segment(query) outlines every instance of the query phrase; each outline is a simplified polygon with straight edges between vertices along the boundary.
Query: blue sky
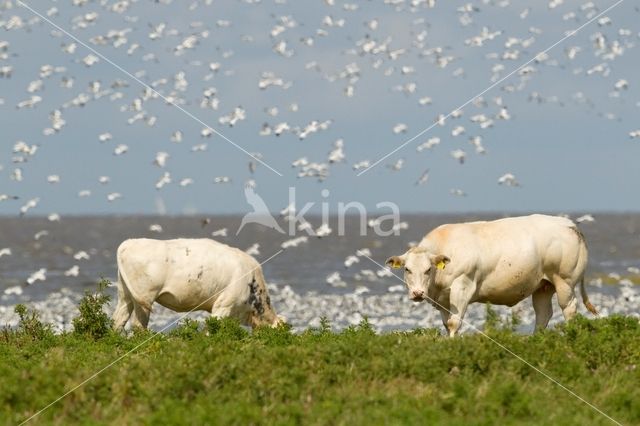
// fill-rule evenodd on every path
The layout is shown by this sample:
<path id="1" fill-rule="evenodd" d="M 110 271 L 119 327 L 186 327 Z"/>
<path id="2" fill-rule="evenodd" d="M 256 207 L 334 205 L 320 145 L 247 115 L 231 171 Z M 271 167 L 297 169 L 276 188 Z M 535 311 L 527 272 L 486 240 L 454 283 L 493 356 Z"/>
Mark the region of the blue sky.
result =
<path id="1" fill-rule="evenodd" d="M 247 212 L 242 188 L 248 179 L 255 179 L 257 191 L 274 211 L 287 206 L 288 188 L 295 185 L 299 203 L 322 200 L 321 189 L 330 189 L 329 205 L 335 208 L 339 202 L 360 201 L 375 212 L 376 202 L 393 201 L 405 212 L 480 211 L 617 211 L 640 210 L 638 198 L 640 139 L 630 139 L 629 132 L 639 129 L 640 93 L 636 76 L 640 67 L 638 52 L 640 12 L 632 2 L 623 2 L 606 15 L 611 21 L 594 22 L 550 51 L 548 58 L 531 64 L 526 75 L 515 74 L 485 94 L 486 107 L 465 106 L 461 118 L 447 120 L 358 178 L 351 165 L 364 160 L 375 161 L 433 123 L 438 114 L 446 114 L 489 86 L 494 67 L 503 67 L 503 77 L 614 2 L 595 1 L 595 9 L 584 8 L 585 2 L 566 1 L 553 9 L 543 2 L 512 2 L 507 6 L 479 3 L 466 26 L 460 22 L 462 2 L 437 2 L 434 8 L 386 5 L 380 2 L 327 3 L 323 1 L 246 3 L 238 1 L 158 2 L 140 0 L 120 15 L 108 9 L 114 2 L 90 1 L 80 8 L 68 1 L 28 3 L 42 14 L 55 7 L 51 20 L 120 66 L 148 83 L 164 78 L 169 82 L 157 89 L 166 96 L 172 89 L 174 76 L 184 70 L 189 86 L 182 94 L 183 107 L 250 152 L 260 152 L 267 163 L 284 174 L 282 178 L 261 165 L 251 176 L 246 155 L 217 136 L 203 138 L 200 134 L 203 126 L 159 98 L 145 101 L 142 108 L 157 119 L 153 127 L 140 122 L 126 124 L 131 112 L 121 110 L 142 94 L 144 88 L 103 60 L 88 68 L 79 61 L 91 52 L 79 45 L 74 54 L 64 53 L 60 46 L 73 42 L 67 36 L 52 34 L 53 27 L 45 22 L 29 22 L 35 15 L 20 7 L 0 11 L 1 27 L 13 16 L 21 16 L 25 27 L 0 32 L 0 40 L 9 42 L 0 66 L 12 66 L 12 77 L 0 79 L 0 125 L 3 130 L 0 148 L 0 194 L 16 195 L 19 199 L 0 202 L 0 214 L 15 215 L 27 200 L 39 198 L 39 204 L 27 214 L 145 214 L 157 212 L 160 203 L 169 214 Z M 328 179 L 298 178 L 291 162 L 301 157 L 324 163 L 336 139 L 344 139 L 346 162 L 330 166 Z M 109 101 L 109 94 L 82 107 L 60 107 L 87 89 L 90 81 L 99 81 L 106 90 L 117 79 L 128 81 L 120 99 Z M 313 120 L 332 120 L 329 128 L 301 140 L 294 134 L 259 136 L 263 123 L 304 126 Z M 388 41 L 389 51 L 406 50 L 393 61 L 386 52 L 376 55 L 351 52 L 367 39 Z M 499 96 L 512 118 L 483 130 L 469 119 L 478 113 L 493 117 L 500 111 L 495 98 Z M 89 40 L 112 29 L 128 30 L 123 46 L 93 45 Z M 42 79 L 44 89 L 30 95 L 26 89 L 46 63 L 67 70 Z M 333 77 L 355 62 L 360 70 L 353 97 L 345 97 L 346 79 Z M 291 88 L 258 89 L 259 76 L 267 70 L 292 83 Z M 26 163 L 13 163 L 13 145 L 21 140 L 39 149 Z M 56 135 L 43 136 L 51 111 L 61 108 L 66 124 Z M 177 57 L 173 50 L 187 35 L 209 31 L 194 48 Z M 220 104 L 217 111 L 199 108 L 204 88 L 215 87 Z M 246 110 L 246 119 L 232 128 L 217 121 L 238 106 Z M 502 32 L 478 48 L 464 42 L 482 31 Z M 284 15 L 296 25 L 273 38 L 269 33 Z M 514 188 L 497 185 L 497 179 L 510 171 L 522 185 Z M 429 51 L 436 48 L 453 60 L 445 68 L 438 67 Z M 33 95 L 42 96 L 42 102 L 32 109 L 16 109 L 17 104 Z M 156 41 L 148 38 L 152 28 L 163 22 L 169 32 Z M 434 149 L 417 152 L 416 146 L 434 136 L 442 139 Z M 471 136 L 481 136 L 487 153 L 479 156 L 469 142 Z M 97 11 L 95 22 L 83 29 L 77 27 L 77 18 Z M 293 56 L 281 57 L 271 47 L 284 40 Z M 158 151 L 170 154 L 165 169 L 152 164 Z M 343 28 L 323 25 L 324 16 L 346 20 Z M 466 151 L 467 159 L 461 166 L 449 153 L 457 148 Z M 158 191 L 153 185 L 167 171 L 173 181 Z M 416 91 L 408 96 L 393 88 L 415 82 Z M 604 53 L 593 46 L 597 32 L 607 41 Z M 431 170 L 426 185 L 413 185 L 425 169 Z M 512 38 L 528 41 L 529 46 L 504 47 Z M 205 81 L 211 62 L 220 62 L 220 70 Z M 126 144 L 130 151 L 118 157 L 112 154 L 118 144 Z M 74 77 L 73 88 L 60 87 L 61 77 Z M 182 144 L 169 141 L 175 130 L 184 132 Z M 394 135 L 393 127 L 399 123 L 407 124 L 408 132 Z M 230 176 L 231 184 L 213 184 L 215 176 Z M 98 134 L 112 132 L 113 140 L 100 144 Z M 569 46 L 581 49 L 573 61 L 566 55 Z M 18 182 L 10 178 L 15 168 L 21 168 L 23 180 Z M 108 203 L 106 194 L 120 192 L 123 198 Z M 620 46 L 621 56 L 605 57 L 612 47 Z M 60 175 L 60 184 L 47 184 L 47 175 Z M 177 182 L 189 176 L 195 184 L 182 188 Z M 191 152 L 192 146 L 207 142 L 205 152 Z M 504 53 L 517 49 L 518 59 L 503 59 Z M 404 166 L 396 172 L 388 166 L 403 158 Z M 264 110 L 277 106 L 279 115 L 271 118 Z M 621 79 L 629 82 L 626 90 L 613 88 Z M 428 95 L 433 103 L 422 107 L 417 101 Z M 457 125 L 466 128 L 462 136 L 451 135 Z M 90 197 L 78 198 L 78 190 L 90 189 Z M 110 176 L 109 184 L 99 185 L 98 176 Z M 311 48 L 300 41 L 307 36 L 315 40 Z M 463 189 L 465 197 L 451 195 L 451 189 Z M 379 28 L 372 30 L 365 23 L 377 19 Z M 140 47 L 130 56 L 126 51 L 136 42 Z M 587 72 L 599 64 L 607 73 Z M 413 67 L 414 73 L 402 74 L 401 67 Z M 217 26 L 218 20 L 228 20 L 229 27 Z M 420 33 L 425 35 L 422 47 L 416 43 Z M 534 92 L 545 102 L 530 101 Z M 288 110 L 292 103 L 298 104 L 298 112 Z M 358 4 L 359 10 L 349 10 L 348 4 Z M 142 59 L 153 52 L 155 60 Z"/>

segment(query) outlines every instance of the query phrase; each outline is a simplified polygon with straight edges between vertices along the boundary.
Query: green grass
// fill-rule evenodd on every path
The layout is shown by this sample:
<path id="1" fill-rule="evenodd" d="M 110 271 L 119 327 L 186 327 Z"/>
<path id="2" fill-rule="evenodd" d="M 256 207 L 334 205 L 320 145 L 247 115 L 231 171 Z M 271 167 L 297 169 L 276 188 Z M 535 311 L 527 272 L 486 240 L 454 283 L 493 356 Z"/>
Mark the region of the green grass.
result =
<path id="1" fill-rule="evenodd" d="M 440 336 L 439 330 L 423 329 L 401 333 L 375 334 L 367 322 L 334 334 L 325 320 L 321 328 L 294 335 L 285 325 L 277 329 L 263 328 L 250 333 L 231 320 L 209 320 L 203 323 L 188 320 L 170 333 L 159 335 L 36 417 L 34 424 L 333 424 L 442 424 L 465 425 L 522 424 L 611 424 L 607 419 L 478 333 L 451 339 Z M 140 330 L 129 337 L 104 331 L 110 320 L 98 312 L 105 300 L 96 295 L 86 295 L 77 323 L 81 330 L 56 336 L 32 313 L 21 308 L 21 323 L 17 329 L 0 331 L 0 423 L 17 424 L 154 334 Z M 591 321 L 580 317 L 555 329 L 529 336 L 517 334 L 492 320 L 487 328 L 489 335 L 623 424 L 640 424 L 640 325 L 635 318 L 616 316 Z"/>

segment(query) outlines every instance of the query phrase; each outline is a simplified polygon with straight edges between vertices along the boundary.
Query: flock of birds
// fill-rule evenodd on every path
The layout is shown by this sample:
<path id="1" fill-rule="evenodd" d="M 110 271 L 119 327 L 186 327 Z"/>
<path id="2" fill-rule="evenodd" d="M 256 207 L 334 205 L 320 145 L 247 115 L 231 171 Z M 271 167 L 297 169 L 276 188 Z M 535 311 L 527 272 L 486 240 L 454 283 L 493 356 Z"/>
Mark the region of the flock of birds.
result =
<path id="1" fill-rule="evenodd" d="M 39 131 L 38 137 L 14 140 L 0 152 L 0 212 L 24 216 L 46 212 L 49 222 L 61 222 L 55 198 L 49 196 L 50 188 L 63 186 L 78 198 L 93 200 L 96 211 L 105 208 L 95 195 L 102 192 L 107 203 L 125 203 L 142 190 L 156 192 L 198 186 L 201 194 L 208 193 L 211 184 L 256 186 L 270 162 L 283 156 L 299 179 L 328 180 L 335 169 L 348 164 L 354 175 L 377 166 L 377 151 L 356 146 L 345 137 L 336 137 L 352 119 L 352 114 L 312 117 L 318 84 L 333 103 L 337 98 L 336 111 L 350 111 L 350 101 L 370 92 L 372 83 L 383 86 L 385 96 L 396 93 L 413 106 L 413 114 L 436 126 L 437 135 L 426 134 L 380 166 L 381 173 L 397 173 L 407 168 L 417 173 L 410 179 L 418 188 L 432 182 L 429 153 L 447 150 L 451 167 L 464 167 L 472 157 L 489 155 L 493 129 L 514 120 L 520 103 L 568 105 L 593 109 L 589 93 L 577 91 L 569 99 L 544 95 L 530 87 L 550 69 L 561 69 L 576 77 L 608 79 L 621 57 L 638 44 L 638 29 L 615 25 L 613 17 L 601 12 L 608 5 L 591 1 L 569 5 L 560 0 L 523 7 L 507 0 L 457 5 L 432 0 L 385 0 L 378 5 L 328 0 L 314 5 L 312 15 L 291 1 L 275 0 L 269 15 L 260 0 L 246 0 L 222 6 L 211 0 L 138 2 L 129 0 L 107 1 L 69 0 L 46 6 L 37 2 L 5 0 L 0 9 L 0 112 L 4 126 L 20 126 L 24 122 Z M 86 152 L 102 152 L 113 162 L 152 149 L 142 163 L 115 168 L 112 175 L 98 173 L 89 181 L 78 182 L 65 176 L 65 170 L 52 171 L 39 183 L 30 178 L 48 167 L 44 157 L 64 148 L 64 139 L 86 137 L 86 124 L 77 111 L 90 110 L 97 105 L 112 111 L 84 143 Z M 220 161 L 214 154 L 236 129 L 244 129 L 258 137 L 260 151 L 250 148 L 235 176 L 211 174 L 207 183 L 200 182 L 190 164 L 197 155 Z M 485 85 L 499 83 L 499 87 L 448 113 L 434 108 L 447 102 L 426 76 L 445 75 L 453 86 L 474 74 L 489 75 Z M 536 18 L 541 12 L 547 17 L 542 22 L 560 22 L 568 31 L 590 20 L 596 20 L 553 51 L 542 53 L 545 30 Z M 316 227 L 304 222 L 296 227 L 299 234 L 282 241 L 281 249 L 293 249 L 336 233 L 326 222 Z M 429 16 L 452 11 L 463 38 L 436 44 L 438 25 Z M 47 37 L 37 43 L 57 49 L 50 63 L 39 63 L 32 53 L 19 50 L 24 39 Z M 124 182 L 117 177 L 122 167 L 135 167 L 139 174 L 158 176 L 151 187 L 140 189 L 141 182 Z M 484 14 L 511 13 L 519 22 L 513 35 L 484 20 Z M 391 125 L 385 137 L 403 142 L 421 130 L 402 120 Z M 610 80 L 608 98 L 614 101 L 631 97 L 629 77 Z M 166 136 L 151 148 L 132 143 L 128 133 L 156 135 L 159 127 Z M 79 277 L 81 262 L 91 256 L 83 249 L 70 254 L 72 261 L 63 276 Z M 357 280 L 372 281 L 389 277 L 389 270 L 364 268 L 357 275 Z M 366 247 L 344 259 L 344 268 L 354 268 L 373 253 Z M 498 185 L 515 188 L 523 186 L 512 170 L 494 178 Z M 227 87 L 241 87 L 255 103 L 240 106 Z M 28 285 L 47 280 L 47 268 L 37 268 L 25 279 Z M 326 276 L 328 286 L 347 286 L 339 270 Z M 70 168 L 82 164 L 82 152 L 65 152 Z M 283 222 L 295 216 L 296 205 L 288 205 L 279 212 Z M 640 18 L 638 6 L 623 4 L 618 7 Z M 261 57 L 267 69 L 255 69 L 256 62 L 235 59 Z M 210 231 L 213 238 L 228 238 L 228 228 Z M 617 114 L 602 110 L 597 113 L 605 119 L 618 120 Z M 148 231 L 159 234 L 165 231 L 159 223 L 151 223 Z M 482 53 L 482 59 L 466 64 L 464 56 Z M 640 129 L 626 129 L 630 139 L 640 139 Z M 257 242 L 246 249 L 255 257 L 261 253 Z M 14 255 L 11 247 L 0 248 L 0 258 Z M 463 188 L 450 188 L 452 196 L 467 196 Z M 46 228 L 33 236 L 35 241 L 49 237 Z M 19 294 L 21 287 L 5 288 L 5 294 Z M 14 82 L 26 79 L 26 85 L 16 88 Z M 404 222 L 396 225 L 401 232 L 409 226 Z M 172 110 L 160 110 L 162 104 L 171 105 Z M 536 60 L 517 68 L 531 57 Z M 578 221 L 593 221 L 588 215 Z M 198 132 L 187 130 L 195 124 Z"/>

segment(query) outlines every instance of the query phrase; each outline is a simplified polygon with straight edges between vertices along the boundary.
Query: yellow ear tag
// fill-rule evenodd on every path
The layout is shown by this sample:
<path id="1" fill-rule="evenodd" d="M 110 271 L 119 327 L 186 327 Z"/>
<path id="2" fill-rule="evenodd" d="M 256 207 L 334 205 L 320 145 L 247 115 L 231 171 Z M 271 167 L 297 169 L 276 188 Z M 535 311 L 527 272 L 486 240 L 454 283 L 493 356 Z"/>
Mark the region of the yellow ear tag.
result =
<path id="1" fill-rule="evenodd" d="M 437 263 L 436 267 L 439 269 L 443 270 L 445 269 L 445 265 L 446 265 L 444 261 L 441 261 Z"/>
<path id="2" fill-rule="evenodd" d="M 394 260 L 392 264 L 392 268 L 397 269 L 402 267 L 402 262 L 398 260 Z"/>

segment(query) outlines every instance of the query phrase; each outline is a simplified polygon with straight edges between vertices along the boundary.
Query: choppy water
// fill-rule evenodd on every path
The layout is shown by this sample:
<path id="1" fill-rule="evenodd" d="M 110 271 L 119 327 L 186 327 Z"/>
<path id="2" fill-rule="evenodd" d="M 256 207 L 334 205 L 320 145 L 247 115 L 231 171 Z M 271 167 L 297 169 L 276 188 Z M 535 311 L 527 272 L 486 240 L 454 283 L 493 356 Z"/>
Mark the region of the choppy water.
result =
<path id="1" fill-rule="evenodd" d="M 244 249 L 259 242 L 261 254 L 254 256 L 262 262 L 280 250 L 281 243 L 291 238 L 258 225 L 249 225 L 236 237 L 235 232 L 240 223 L 241 216 L 211 217 L 211 223 L 203 225 L 202 217 L 128 217 L 63 217 L 60 222 L 51 222 L 44 218 L 0 218 L 0 249 L 9 247 L 13 254 L 0 257 L 0 322 L 14 322 L 10 307 L 19 302 L 35 303 L 42 309 L 55 308 L 54 321 L 65 322 L 74 314 L 73 305 L 85 289 L 95 289 L 95 283 L 100 277 L 113 278 L 116 274 L 115 250 L 122 240 L 135 237 L 146 237 L 166 239 L 180 237 L 210 237 L 212 231 L 227 227 L 228 237 L 214 237 L 220 241 Z M 388 255 L 402 253 L 410 241 L 417 241 L 429 230 L 442 223 L 501 217 L 505 215 L 468 215 L 415 215 L 402 217 L 409 227 L 398 236 L 378 237 L 369 228 L 366 236 L 359 236 L 359 219 L 354 217 L 346 219 L 346 236 L 337 236 L 338 218 L 329 219 L 335 234 L 325 238 L 309 237 L 308 241 L 295 248 L 289 248 L 263 266 L 267 280 L 273 284 L 274 301 L 278 310 L 286 314 L 294 325 L 304 326 L 324 315 L 336 320 L 336 324 L 347 325 L 368 314 L 382 329 L 440 325 L 433 308 L 425 304 L 418 306 L 408 301 L 396 278 L 375 275 L 380 267 L 364 257 L 347 269 L 344 265 L 345 258 L 364 248 L 370 249 L 374 260 L 382 264 Z M 581 224 L 591 252 L 586 281 L 597 284 L 596 278 L 612 273 L 627 277 L 637 277 L 635 268 L 640 266 L 640 214 L 596 214 L 596 222 Z M 617 286 L 601 286 L 589 290 L 597 296 L 611 299 L 602 302 L 612 307 L 608 311 L 637 312 L 636 286 L 627 286 L 627 291 Z M 347 286 L 338 288 L 326 283 L 326 277 L 337 270 Z M 46 268 L 46 280 L 26 285 L 27 277 L 41 268 Z M 66 277 L 63 272 L 78 264 L 78 277 Z M 73 255 L 84 250 L 91 258 L 76 260 Z M 160 224 L 164 230 L 160 233 L 149 231 L 151 224 Z M 624 308 L 614 309 L 619 297 L 626 297 Z M 322 220 L 317 217 L 308 219 L 316 228 Z M 22 294 L 18 295 L 6 290 L 20 286 Z M 165 312 L 163 318 L 169 318 L 171 313 Z"/>

